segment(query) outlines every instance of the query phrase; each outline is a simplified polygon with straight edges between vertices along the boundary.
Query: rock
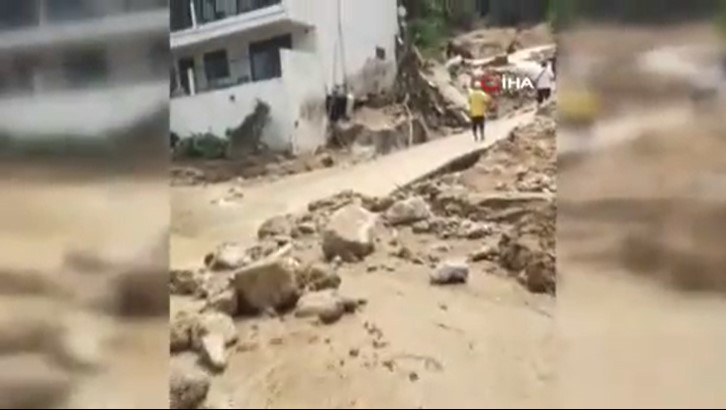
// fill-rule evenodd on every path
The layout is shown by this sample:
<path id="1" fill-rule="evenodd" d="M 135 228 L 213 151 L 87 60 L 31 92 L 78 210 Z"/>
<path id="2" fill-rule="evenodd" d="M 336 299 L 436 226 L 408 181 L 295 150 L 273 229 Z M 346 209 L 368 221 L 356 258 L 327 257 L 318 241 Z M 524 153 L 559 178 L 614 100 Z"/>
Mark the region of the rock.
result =
<path id="1" fill-rule="evenodd" d="M 224 336 L 219 333 L 211 333 L 202 337 L 200 342 L 201 354 L 205 361 L 213 370 L 218 371 L 223 370 L 227 365 L 227 356 Z"/>
<path id="2" fill-rule="evenodd" d="M 497 248 L 493 246 L 487 245 L 472 252 L 469 256 L 469 260 L 473 262 L 477 262 L 487 260 L 493 260 L 497 258 L 498 252 Z"/>
<path id="3" fill-rule="evenodd" d="M 343 315 L 345 313 L 344 310 L 326 310 L 328 311 L 321 312 L 318 317 L 321 323 L 328 325 L 328 324 L 332 324 L 338 321 Z"/>
<path id="4" fill-rule="evenodd" d="M 412 225 L 412 230 L 413 232 L 418 234 L 431 232 L 432 228 L 431 224 L 430 222 L 426 220 L 422 220 L 417 222 Z"/>
<path id="5" fill-rule="evenodd" d="M 306 294 L 299 299 L 295 314 L 296 317 L 304 318 L 324 315 L 327 317 L 333 317 L 337 315 L 341 316 L 345 311 L 345 305 L 343 299 L 333 290 L 324 290 L 326 291 L 313 292 Z"/>
<path id="6" fill-rule="evenodd" d="M 374 243 L 373 232 L 377 219 L 376 215 L 355 204 L 350 204 L 336 211 L 332 216 L 322 235 L 322 248 L 325 258 L 330 260 L 338 256 L 347 262 L 353 262 L 361 260 L 374 251 Z"/>
<path id="7" fill-rule="evenodd" d="M 341 277 L 330 267 L 320 263 L 314 263 L 307 266 L 298 277 L 298 281 L 301 287 L 314 291 L 318 291 L 328 289 L 338 289 L 341 283 Z"/>
<path id="8" fill-rule="evenodd" d="M 170 352 L 177 352 L 187 350 L 191 348 L 192 340 L 192 331 L 196 323 L 196 317 L 188 312 L 182 311 L 174 315 L 172 318 L 170 326 Z"/>
<path id="9" fill-rule="evenodd" d="M 285 310 L 294 306 L 299 296 L 298 286 L 295 273 L 295 263 L 288 257 L 278 253 L 236 272 L 233 281 L 233 286 L 239 297 L 239 304 L 238 308 L 241 313 L 256 313 L 266 311 L 270 309 Z"/>
<path id="10" fill-rule="evenodd" d="M 395 200 L 391 197 L 387 196 L 385 197 L 364 197 L 362 202 L 364 207 L 368 210 L 376 213 L 383 212 L 390 208 L 393 204 Z"/>
<path id="11" fill-rule="evenodd" d="M 232 345 L 238 341 L 238 336 L 236 327 L 231 317 L 219 312 L 207 312 L 198 317 L 192 329 L 191 338 L 192 336 L 192 346 L 196 349 L 202 348 L 203 342 L 203 338 L 208 335 L 216 334 L 221 336 L 225 346 Z"/>
<path id="12" fill-rule="evenodd" d="M 200 276 L 198 272 L 193 270 L 170 270 L 170 291 L 172 294 L 183 295 L 193 295 L 197 290 L 200 284 Z"/>
<path id="13" fill-rule="evenodd" d="M 238 296 L 234 288 L 228 288 L 220 293 L 212 294 L 207 297 L 207 306 L 211 309 L 233 317 L 237 315 L 238 311 Z"/>
<path id="14" fill-rule="evenodd" d="M 391 255 L 398 258 L 405 260 L 410 260 L 414 257 L 413 253 L 410 248 L 404 245 L 398 245 L 391 253 Z"/>
<path id="15" fill-rule="evenodd" d="M 250 262 L 250 258 L 245 249 L 241 245 L 234 243 L 223 243 L 212 253 L 211 253 L 206 256 L 204 261 L 206 266 L 213 271 L 228 270 L 232 270 L 248 264 Z"/>
<path id="16" fill-rule="evenodd" d="M 366 299 L 359 298 L 341 297 L 345 313 L 354 313 L 361 307 L 366 305 L 367 303 Z"/>
<path id="17" fill-rule="evenodd" d="M 445 243 L 436 243 L 438 244 L 433 244 L 430 248 L 431 253 L 432 252 L 441 253 L 445 253 L 450 251 L 451 250 L 451 246 Z"/>
<path id="18" fill-rule="evenodd" d="M 318 230 L 314 222 L 310 221 L 301 221 L 295 228 L 292 233 L 292 237 L 299 237 L 307 235 L 312 235 Z"/>
<path id="19" fill-rule="evenodd" d="M 259 239 L 264 239 L 268 237 L 283 236 L 292 236 L 292 226 L 293 224 L 289 216 L 276 216 L 269 219 L 260 226 L 257 233 Z"/>
<path id="20" fill-rule="evenodd" d="M 525 269 L 524 282 L 525 287 L 530 291 L 534 293 L 546 293 L 554 295 L 556 291 L 556 281 L 555 260 L 554 256 L 541 253 L 533 258 Z"/>
<path id="21" fill-rule="evenodd" d="M 210 377 L 201 370 L 191 366 L 184 366 L 177 364 L 171 366 L 170 379 L 170 409 L 194 409 L 199 407 L 205 399 L 209 391 L 210 385 Z"/>
<path id="22" fill-rule="evenodd" d="M 385 218 L 391 225 L 397 225 L 408 224 L 427 219 L 431 216 L 431 211 L 427 202 L 422 197 L 416 196 L 394 203 L 385 213 Z"/>
<path id="23" fill-rule="evenodd" d="M 457 234 L 459 237 L 469 239 L 480 239 L 492 233 L 492 227 L 485 223 L 482 223 L 469 220 L 464 220 L 459 227 Z"/>
<path id="24" fill-rule="evenodd" d="M 459 261 L 446 261 L 439 265 L 437 269 L 431 273 L 430 278 L 431 283 L 438 285 L 463 283 L 467 282 L 469 273 L 469 267 L 467 263 Z"/>
<path id="25" fill-rule="evenodd" d="M 231 287 L 231 281 L 233 277 L 233 274 L 226 272 L 214 272 L 216 273 L 207 272 L 199 276 L 199 280 L 200 284 L 195 294 L 198 298 L 208 298 L 222 293 Z"/>
<path id="26" fill-rule="evenodd" d="M 322 166 L 327 168 L 331 167 L 335 165 L 335 161 L 331 154 L 327 153 L 321 155 L 319 159 Z"/>

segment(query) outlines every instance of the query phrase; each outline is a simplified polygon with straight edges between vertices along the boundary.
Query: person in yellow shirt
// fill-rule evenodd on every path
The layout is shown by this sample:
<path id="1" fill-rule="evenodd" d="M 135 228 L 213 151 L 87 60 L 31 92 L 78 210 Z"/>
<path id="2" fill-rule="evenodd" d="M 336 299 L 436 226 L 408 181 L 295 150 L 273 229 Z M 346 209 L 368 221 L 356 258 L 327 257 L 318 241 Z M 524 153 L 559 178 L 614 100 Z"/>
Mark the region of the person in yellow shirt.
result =
<path id="1" fill-rule="evenodd" d="M 469 105 L 470 117 L 472 125 L 472 130 L 474 134 L 474 138 L 475 142 L 482 141 L 484 140 L 485 132 L 485 119 L 487 110 L 491 101 L 491 97 L 482 90 L 481 84 L 479 81 L 475 81 L 469 95 Z"/>

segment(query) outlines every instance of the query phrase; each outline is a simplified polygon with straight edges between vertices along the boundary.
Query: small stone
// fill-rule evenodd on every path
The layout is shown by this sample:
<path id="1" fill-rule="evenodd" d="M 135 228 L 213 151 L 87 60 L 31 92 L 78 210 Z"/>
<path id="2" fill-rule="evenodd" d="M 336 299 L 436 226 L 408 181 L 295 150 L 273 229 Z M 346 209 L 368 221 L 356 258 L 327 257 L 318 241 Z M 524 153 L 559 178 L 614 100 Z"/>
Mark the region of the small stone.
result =
<path id="1" fill-rule="evenodd" d="M 237 331 L 234 323 L 231 317 L 219 312 L 208 312 L 199 317 L 192 331 L 192 346 L 196 349 L 202 348 L 202 342 L 204 337 L 211 334 L 217 334 L 221 336 L 225 346 L 235 344 L 238 339 Z"/>
<path id="2" fill-rule="evenodd" d="M 444 253 L 449 252 L 451 249 L 450 245 L 449 245 L 445 243 L 439 243 L 432 245 L 430 249 L 432 251 L 430 252 Z"/>
<path id="3" fill-rule="evenodd" d="M 201 350 L 203 357 L 207 363 L 212 369 L 217 371 L 222 370 L 227 366 L 227 355 L 225 346 L 226 346 L 225 340 L 223 335 L 219 333 L 206 334 L 201 339 Z"/>
<path id="4" fill-rule="evenodd" d="M 220 293 L 214 294 L 207 297 L 207 306 L 211 309 L 233 317 L 238 313 L 238 296 L 235 290 L 231 288 L 225 290 Z"/>
<path id="5" fill-rule="evenodd" d="M 426 220 L 422 220 L 417 222 L 412 225 L 412 231 L 417 234 L 427 233 L 431 232 L 432 228 L 431 224 L 430 222 Z"/>
<path id="6" fill-rule="evenodd" d="M 191 313 L 182 311 L 173 316 L 170 327 L 170 348 L 171 352 L 177 352 L 187 350 L 191 348 L 192 340 L 192 330 L 196 322 L 196 318 Z"/>
<path id="7" fill-rule="evenodd" d="M 431 283 L 437 285 L 465 283 L 467 282 L 469 273 L 469 267 L 467 263 L 458 261 L 448 261 L 443 263 L 435 270 L 431 272 L 430 279 Z"/>
<path id="8" fill-rule="evenodd" d="M 313 221 L 308 221 L 306 222 L 301 222 L 301 223 L 297 225 L 296 230 L 298 234 L 298 236 L 309 235 L 310 235 L 314 234 L 317 230 L 316 226 Z"/>
<path id="9" fill-rule="evenodd" d="M 170 291 L 172 294 L 185 295 L 191 295 L 195 293 L 200 284 L 199 272 L 192 270 L 170 270 Z"/>
<path id="10" fill-rule="evenodd" d="M 240 245 L 235 243 L 223 243 L 213 252 L 207 255 L 204 260 L 205 264 L 209 269 L 214 271 L 231 270 L 238 268 L 247 264 L 251 261 L 245 249 Z"/>
<path id="11" fill-rule="evenodd" d="M 411 224 L 421 220 L 428 219 L 431 215 L 431 211 L 427 202 L 422 197 L 416 196 L 394 203 L 385 213 L 385 218 L 390 224 L 395 225 Z"/>
<path id="12" fill-rule="evenodd" d="M 319 263 L 313 263 L 303 270 L 299 278 L 300 285 L 313 291 L 318 291 L 328 289 L 337 289 L 341 284 L 341 277 L 327 265 Z"/>
<path id="13" fill-rule="evenodd" d="M 210 386 L 210 380 L 209 376 L 199 369 L 190 366 L 172 365 L 170 377 L 170 409 L 193 409 L 198 408 L 205 399 L 208 393 Z"/>
<path id="14" fill-rule="evenodd" d="M 353 358 L 357 358 L 359 356 L 360 352 L 360 350 L 358 349 L 350 349 L 349 354 L 349 356 Z"/>
<path id="15" fill-rule="evenodd" d="M 378 270 L 378 266 L 376 265 L 368 265 L 366 269 L 366 271 L 370 273 Z"/>
<path id="16" fill-rule="evenodd" d="M 333 290 L 322 291 L 309 293 L 300 298 L 296 309 L 295 316 L 302 318 L 316 316 L 320 318 L 340 318 L 345 311 L 345 305 L 342 298 Z"/>
<path id="17" fill-rule="evenodd" d="M 264 239 L 268 237 L 283 236 L 292 236 L 292 222 L 289 216 L 275 216 L 264 222 L 258 229 L 258 239 Z"/>
<path id="18" fill-rule="evenodd" d="M 342 308 L 341 310 L 330 310 L 322 312 L 318 315 L 318 317 L 321 323 L 328 325 L 332 324 L 340 320 L 345 312 Z"/>
<path id="19" fill-rule="evenodd" d="M 419 379 L 419 375 L 415 372 L 410 372 L 409 375 L 409 380 L 412 382 L 417 382 Z"/>
<path id="20" fill-rule="evenodd" d="M 270 338 L 269 344 L 273 346 L 280 346 L 284 344 L 284 339 L 281 337 L 275 337 L 271 339 Z"/>
<path id="21" fill-rule="evenodd" d="M 495 260 L 498 254 L 498 251 L 496 247 L 487 245 L 480 248 L 476 250 L 469 255 L 469 259 L 474 262 L 477 262 L 487 260 Z"/>

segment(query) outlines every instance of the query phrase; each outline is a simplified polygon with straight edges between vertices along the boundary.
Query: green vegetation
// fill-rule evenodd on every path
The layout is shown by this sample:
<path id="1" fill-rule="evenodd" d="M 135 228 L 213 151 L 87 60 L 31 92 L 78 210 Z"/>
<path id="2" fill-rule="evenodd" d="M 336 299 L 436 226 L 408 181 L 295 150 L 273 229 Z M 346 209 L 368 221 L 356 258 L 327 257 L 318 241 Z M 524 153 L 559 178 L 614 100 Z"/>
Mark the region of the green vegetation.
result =
<path id="1" fill-rule="evenodd" d="M 549 4 L 548 16 L 548 20 L 551 26 L 556 30 L 564 29 L 570 26 L 575 18 L 576 14 L 576 0 L 551 0 Z"/>
<path id="2" fill-rule="evenodd" d="M 448 19 L 445 0 L 421 0 L 416 2 L 415 13 L 412 13 L 411 17 L 408 23 L 414 44 L 424 52 L 429 52 L 441 46 L 443 42 L 451 33 L 450 25 Z"/>
<path id="3" fill-rule="evenodd" d="M 726 0 L 720 0 L 719 3 L 719 9 L 717 15 L 717 25 L 720 31 L 725 35 L 726 35 Z"/>

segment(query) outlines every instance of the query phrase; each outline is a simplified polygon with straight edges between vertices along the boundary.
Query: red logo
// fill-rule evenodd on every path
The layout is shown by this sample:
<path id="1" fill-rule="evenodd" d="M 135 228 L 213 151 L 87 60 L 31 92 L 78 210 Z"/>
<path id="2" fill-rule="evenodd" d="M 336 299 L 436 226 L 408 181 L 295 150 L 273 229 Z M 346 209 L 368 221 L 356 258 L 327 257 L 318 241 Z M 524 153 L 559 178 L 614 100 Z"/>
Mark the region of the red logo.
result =
<path id="1" fill-rule="evenodd" d="M 496 75 L 490 74 L 486 74 L 481 77 L 480 83 L 481 85 L 481 89 L 485 92 L 489 94 L 498 94 L 500 90 L 501 83 L 499 79 Z"/>

